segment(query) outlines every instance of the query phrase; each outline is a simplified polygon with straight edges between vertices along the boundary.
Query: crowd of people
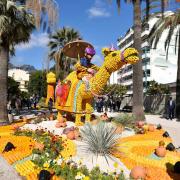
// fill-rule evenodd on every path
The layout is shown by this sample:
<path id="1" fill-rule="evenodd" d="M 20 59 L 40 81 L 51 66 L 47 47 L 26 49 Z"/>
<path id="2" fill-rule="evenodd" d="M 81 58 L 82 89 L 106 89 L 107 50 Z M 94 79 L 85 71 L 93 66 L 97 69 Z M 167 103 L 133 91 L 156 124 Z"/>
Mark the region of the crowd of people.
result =
<path id="1" fill-rule="evenodd" d="M 99 97 L 95 99 L 95 109 L 98 110 L 96 111 L 100 113 L 101 112 L 119 112 L 121 108 L 121 98 L 119 97 L 108 96 L 104 97 Z"/>
<path id="2" fill-rule="evenodd" d="M 8 114 L 11 114 L 12 112 L 13 110 L 17 116 L 18 115 L 20 114 L 20 110 L 24 109 L 22 108 L 32 109 L 32 108 L 36 109 L 37 104 L 39 101 L 39 97 L 36 95 L 34 95 L 29 98 L 25 98 L 25 97 L 23 98 L 18 96 L 16 97 L 11 98 L 8 102 L 7 106 Z"/>

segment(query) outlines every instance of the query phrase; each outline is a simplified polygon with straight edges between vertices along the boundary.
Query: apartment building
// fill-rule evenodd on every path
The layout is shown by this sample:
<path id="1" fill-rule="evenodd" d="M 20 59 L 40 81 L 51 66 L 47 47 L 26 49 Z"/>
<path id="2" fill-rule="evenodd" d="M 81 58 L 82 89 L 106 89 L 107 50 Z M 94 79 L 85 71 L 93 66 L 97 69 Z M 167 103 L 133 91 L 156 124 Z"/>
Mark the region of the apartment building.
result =
<path id="1" fill-rule="evenodd" d="M 142 45 L 141 43 L 142 51 L 143 76 L 143 80 L 144 92 L 145 92 L 148 85 L 149 81 L 154 80 L 159 83 L 164 84 L 172 83 L 176 81 L 177 67 L 177 60 L 178 58 L 176 53 L 175 52 L 175 35 L 173 36 L 172 41 L 170 44 L 168 56 L 167 58 L 166 53 L 164 47 L 164 43 L 167 35 L 167 31 L 164 31 L 156 49 L 152 49 L 149 45 L 148 40 L 148 38 L 147 38 L 149 34 L 151 29 L 155 23 L 160 17 L 160 15 L 155 16 L 157 17 L 150 18 L 148 22 L 142 27 L 142 35 L 141 33 L 142 41 Z M 132 94 L 133 83 L 132 79 L 133 75 L 133 69 L 132 65 L 125 65 L 124 67 L 119 70 L 113 73 L 110 78 L 110 84 L 119 84 L 127 86 L 128 90 L 127 94 Z M 133 27 L 131 27 L 126 33 L 124 36 L 119 38 L 117 44 L 120 50 L 124 50 L 129 47 L 133 47 L 134 40 L 133 39 Z M 169 11 L 165 13 L 169 13 L 173 13 Z"/>

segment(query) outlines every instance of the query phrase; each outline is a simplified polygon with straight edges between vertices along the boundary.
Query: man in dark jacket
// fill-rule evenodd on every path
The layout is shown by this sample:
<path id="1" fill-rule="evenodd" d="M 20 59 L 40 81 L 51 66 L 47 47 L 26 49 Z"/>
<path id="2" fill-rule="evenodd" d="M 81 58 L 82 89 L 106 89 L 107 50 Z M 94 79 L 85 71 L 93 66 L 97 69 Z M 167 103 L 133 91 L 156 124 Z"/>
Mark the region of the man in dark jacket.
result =
<path id="1" fill-rule="evenodd" d="M 174 118 L 175 104 L 174 99 L 173 101 L 172 97 L 170 97 L 168 103 L 167 102 L 168 114 L 169 114 L 168 118 L 172 120 Z"/>

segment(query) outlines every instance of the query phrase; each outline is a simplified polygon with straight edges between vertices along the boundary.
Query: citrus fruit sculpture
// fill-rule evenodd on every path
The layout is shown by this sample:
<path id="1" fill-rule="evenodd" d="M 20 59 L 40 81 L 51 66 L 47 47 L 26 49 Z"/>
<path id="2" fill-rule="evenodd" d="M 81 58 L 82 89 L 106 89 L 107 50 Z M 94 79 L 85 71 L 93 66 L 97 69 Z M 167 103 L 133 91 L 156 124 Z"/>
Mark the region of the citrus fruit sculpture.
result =
<path id="1" fill-rule="evenodd" d="M 52 98 L 54 102 L 54 87 L 56 83 L 56 75 L 53 73 L 51 72 L 47 74 L 47 92 L 46 105 L 47 105 L 50 98 Z"/>
<path id="2" fill-rule="evenodd" d="M 71 85 L 66 103 L 63 106 L 57 103 L 56 104 L 56 109 L 58 109 L 59 113 L 58 119 L 59 117 L 59 120 L 62 113 L 62 111 L 73 113 L 77 114 L 76 115 L 75 122 L 77 126 L 83 125 L 81 121 L 82 114 L 86 114 L 85 120 L 90 122 L 90 117 L 93 110 L 92 104 L 93 98 L 96 95 L 101 95 L 101 93 L 104 87 L 107 83 L 112 73 L 116 71 L 126 64 L 134 64 L 138 62 L 139 60 L 138 53 L 136 49 L 132 48 L 128 48 L 122 52 L 119 50 L 115 50 L 111 52 L 105 56 L 103 65 L 101 66 L 99 70 L 89 81 L 89 85 L 90 87 L 88 91 L 86 90 L 86 86 L 83 82 L 83 81 L 78 79 L 76 73 L 76 71 L 74 71 L 67 76 L 66 81 L 70 81 Z"/>

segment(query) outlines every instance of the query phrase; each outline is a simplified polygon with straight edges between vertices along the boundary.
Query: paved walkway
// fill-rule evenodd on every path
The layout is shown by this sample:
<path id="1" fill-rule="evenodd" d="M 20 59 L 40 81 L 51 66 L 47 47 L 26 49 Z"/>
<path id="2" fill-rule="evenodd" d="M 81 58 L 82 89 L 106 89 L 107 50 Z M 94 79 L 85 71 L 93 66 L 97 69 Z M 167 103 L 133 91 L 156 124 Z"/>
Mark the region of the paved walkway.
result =
<path id="1" fill-rule="evenodd" d="M 175 146 L 176 147 L 180 147 L 180 122 L 177 122 L 176 119 L 172 120 L 168 120 L 164 118 L 162 118 L 158 115 L 146 115 L 146 120 L 148 123 L 157 124 L 161 124 L 164 130 L 165 130 L 169 133 L 171 138 L 172 138 L 173 142 L 173 143 Z"/>
<path id="2" fill-rule="evenodd" d="M 0 155 L 0 180 L 22 180 L 22 178 L 20 178 L 15 170 L 16 169 L 12 169 L 14 168 L 8 164 L 4 159 L 4 157 L 3 159 Z"/>

